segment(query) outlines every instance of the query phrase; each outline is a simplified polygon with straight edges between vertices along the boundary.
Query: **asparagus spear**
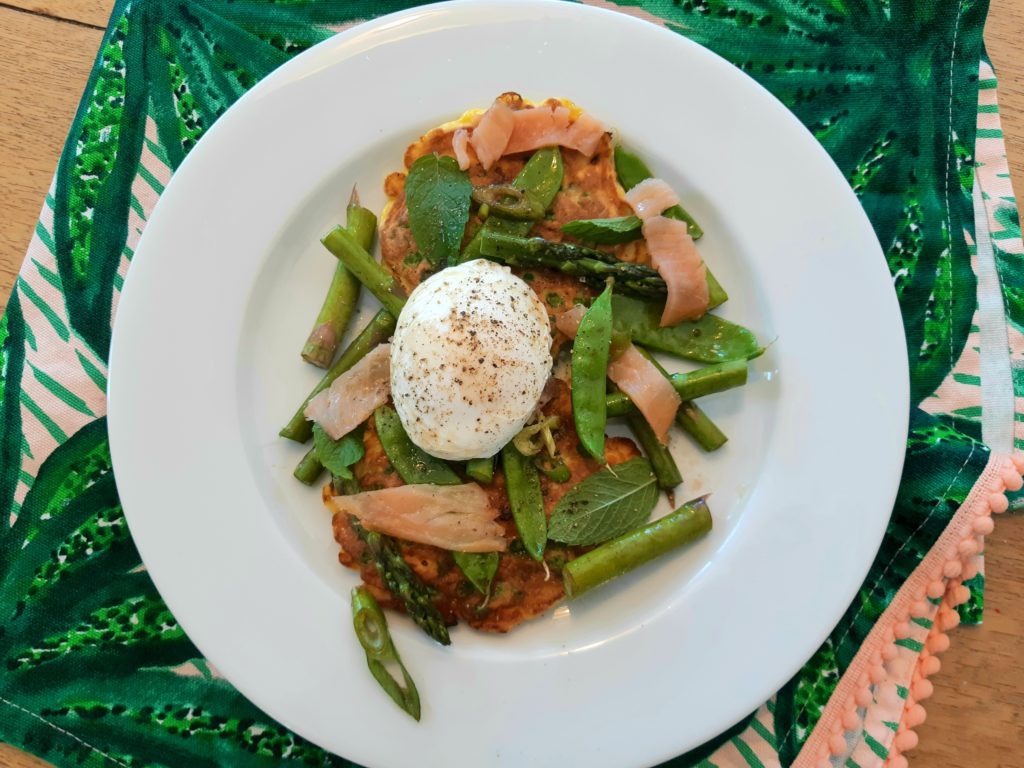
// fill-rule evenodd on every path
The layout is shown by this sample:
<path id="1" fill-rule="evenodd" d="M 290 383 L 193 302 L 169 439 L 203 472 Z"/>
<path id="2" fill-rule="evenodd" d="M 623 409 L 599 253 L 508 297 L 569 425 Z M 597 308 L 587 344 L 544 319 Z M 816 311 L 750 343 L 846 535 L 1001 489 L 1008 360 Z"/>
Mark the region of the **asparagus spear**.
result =
<path id="1" fill-rule="evenodd" d="M 676 413 L 676 421 L 683 430 L 689 434 L 708 452 L 716 450 L 724 445 L 728 438 L 696 403 L 684 400 Z M 671 377 L 652 354 L 647 350 L 640 346 L 636 348 L 667 378 L 671 381 Z"/>
<path id="2" fill-rule="evenodd" d="M 338 262 L 326 296 L 311 332 L 302 351 L 303 359 L 322 368 L 327 368 L 334 356 L 336 349 L 357 305 L 360 291 L 360 283 L 342 263 Z M 369 210 L 360 206 L 357 190 L 354 186 L 347 208 L 347 229 L 366 251 L 371 248 L 376 227 L 376 216 Z"/>
<path id="3" fill-rule="evenodd" d="M 712 529 L 712 519 L 704 496 L 686 504 L 667 516 L 609 541 L 569 562 L 563 570 L 563 582 L 567 597 L 572 599 L 591 589 L 628 572 L 664 554 L 704 536 Z"/>
<path id="4" fill-rule="evenodd" d="M 576 276 L 596 289 L 604 288 L 608 277 L 615 277 L 616 290 L 645 298 L 664 299 L 667 293 L 665 282 L 653 268 L 644 265 L 621 261 L 613 255 L 601 251 L 567 243 L 556 243 L 538 237 L 525 238 L 497 231 L 489 231 L 485 228 L 481 233 L 481 254 L 508 265 L 528 267 L 548 267 L 569 275 Z"/>
<path id="5" fill-rule="evenodd" d="M 694 401 L 684 401 L 677 412 L 676 420 L 682 429 L 692 436 L 704 450 L 709 452 L 720 449 L 729 439 Z"/>
<path id="6" fill-rule="evenodd" d="M 719 392 L 746 384 L 748 372 L 747 360 L 734 360 L 701 368 L 689 373 L 679 374 L 673 374 L 669 377 L 673 386 L 684 401 Z"/>
<path id="7" fill-rule="evenodd" d="M 620 392 L 615 392 L 607 394 L 606 401 L 606 412 L 609 417 L 625 416 L 635 411 L 635 406 L 627 394 Z"/>
<path id="8" fill-rule="evenodd" d="M 322 472 L 324 468 L 317 455 L 316 448 L 314 447 L 307 452 L 293 471 L 293 476 L 301 482 L 307 485 L 311 485 L 315 482 Z"/>
<path id="9" fill-rule="evenodd" d="M 627 422 L 643 448 L 661 488 L 667 490 L 673 489 L 684 481 L 680 471 L 668 447 L 661 444 L 647 420 L 636 411 L 627 416 Z"/>
<path id="10" fill-rule="evenodd" d="M 322 240 L 325 247 L 342 262 L 351 273 L 378 299 L 387 311 L 397 318 L 407 298 L 395 278 L 375 260 L 345 228 L 338 226 L 331 230 Z"/>
<path id="11" fill-rule="evenodd" d="M 443 617 L 432 601 L 431 591 L 412 570 L 401 554 L 394 540 L 377 532 L 367 530 L 352 517 L 352 524 L 357 533 L 367 545 L 377 570 L 388 590 L 402 602 L 406 612 L 414 622 L 433 639 L 443 645 L 449 645 L 451 640 Z"/>
<path id="12" fill-rule="evenodd" d="M 308 441 L 312 435 L 312 423 L 306 420 L 304 412 L 310 400 L 317 394 L 330 386 L 332 382 L 351 368 L 377 345 L 391 336 L 395 328 L 396 318 L 386 310 L 381 310 L 371 320 L 327 372 L 321 381 L 308 395 L 291 419 L 279 432 L 280 436 L 302 443 Z"/>

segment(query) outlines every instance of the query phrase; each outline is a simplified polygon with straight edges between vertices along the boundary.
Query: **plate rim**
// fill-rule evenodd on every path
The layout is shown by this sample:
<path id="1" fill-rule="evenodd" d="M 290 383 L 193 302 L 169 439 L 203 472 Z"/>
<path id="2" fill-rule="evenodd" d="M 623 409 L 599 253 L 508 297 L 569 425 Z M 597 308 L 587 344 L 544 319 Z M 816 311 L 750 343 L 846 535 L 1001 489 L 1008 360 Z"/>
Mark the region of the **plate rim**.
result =
<path id="1" fill-rule="evenodd" d="M 418 20 L 437 13 L 461 13 L 463 9 L 488 6 L 498 11 L 515 8 L 520 12 L 532 6 L 547 12 L 557 8 L 559 13 L 603 16 L 614 19 L 617 24 L 642 26 L 658 33 L 673 37 L 683 44 L 698 48 L 705 54 L 724 63 L 731 69 L 737 69 L 713 52 L 694 42 L 622 11 L 563 2 L 559 0 L 451 0 L 407 9 L 358 24 L 322 42 L 284 64 L 246 93 L 207 132 L 202 141 L 228 130 L 234 124 L 225 118 L 233 112 L 237 114 L 249 104 L 267 95 L 277 88 L 288 86 L 288 78 L 309 69 L 325 51 L 354 39 L 390 29 L 403 24 L 415 24 Z M 125 323 L 120 322 L 124 315 L 119 311 L 115 320 L 109 360 L 108 419 L 112 459 L 116 471 L 132 465 L 125 449 L 128 417 L 120 412 L 117 394 L 124 381 L 120 371 L 129 369 L 126 364 L 117 365 L 122 356 Z M 304 732 L 301 724 L 289 722 L 290 716 L 258 701 L 264 696 L 252 689 L 248 680 L 230 679 L 231 683 L 268 714 L 298 733 Z M 903 326 L 900 322 L 899 333 L 902 349 L 903 383 L 901 391 L 894 396 L 901 400 L 905 420 L 900 429 L 904 438 L 909 417 L 909 368 L 903 343 Z M 147 226 L 137 249 L 132 269 L 129 273 L 121 297 L 122 302 L 134 285 L 130 277 L 137 272 L 133 267 L 146 259 L 150 249 L 146 245 Z M 813 139 L 802 123 L 757 82 L 740 71 L 736 70 L 783 111 L 797 130 Z M 893 465 L 889 509 L 896 498 L 904 455 L 901 449 L 898 455 L 898 466 Z M 151 573 L 153 580 L 169 607 L 173 602 L 164 593 L 174 591 L 162 576 Z M 200 636 L 204 634 L 193 627 L 187 634 L 204 654 L 209 655 L 205 648 L 209 638 Z M 191 152 L 174 175 L 176 179 L 188 168 L 198 164 L 201 153 Z M 819 645 L 830 632 L 845 610 L 847 600 L 840 609 L 833 609 L 836 618 L 830 621 L 815 646 Z M 124 503 L 125 515 L 134 538 L 139 522 L 134 512 L 129 512 L 129 503 Z M 851 600 L 870 568 L 871 560 L 864 564 L 863 572 L 856 583 L 849 590 Z M 183 628 L 190 622 L 181 618 L 188 611 L 177 604 L 172 612 Z M 876 549 L 884 534 L 888 511 L 877 528 Z M 821 145 L 815 140 L 814 145 L 819 153 L 828 159 L 836 174 L 841 174 Z M 894 306 L 899 317 L 895 291 L 890 289 L 890 311 Z M 787 674 L 778 674 L 779 685 L 791 676 L 794 670 L 789 670 Z M 161 199 L 168 199 L 174 188 L 173 179 Z M 884 267 L 884 257 L 876 238 L 877 256 Z M 143 543 L 136 540 L 140 553 L 146 562 Z M 160 209 L 159 205 L 150 220 L 150 225 Z M 758 696 L 758 706 L 765 696 Z M 118 479 L 119 491 L 123 480 Z M 766 695 L 777 689 L 777 684 Z M 861 216 L 867 221 L 862 209 Z"/>

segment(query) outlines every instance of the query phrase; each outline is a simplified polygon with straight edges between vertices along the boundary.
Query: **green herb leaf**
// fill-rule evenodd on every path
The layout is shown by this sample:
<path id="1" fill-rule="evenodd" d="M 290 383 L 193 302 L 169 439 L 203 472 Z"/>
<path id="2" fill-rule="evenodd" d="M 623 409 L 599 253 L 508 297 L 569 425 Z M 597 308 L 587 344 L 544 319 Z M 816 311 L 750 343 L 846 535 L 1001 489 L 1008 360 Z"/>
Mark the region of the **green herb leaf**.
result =
<path id="1" fill-rule="evenodd" d="M 419 250 L 432 266 L 446 264 L 458 254 L 468 220 L 472 187 L 467 173 L 460 170 L 455 159 L 431 154 L 419 158 L 411 166 L 404 186 L 411 230 Z"/>
<path id="2" fill-rule="evenodd" d="M 551 514 L 548 531 L 548 539 L 574 545 L 587 545 L 598 544 L 623 534 L 646 521 L 657 503 L 659 493 L 657 479 L 649 462 L 643 458 L 636 458 L 611 468 L 606 468 L 587 478 L 563 496 Z"/>
<path id="3" fill-rule="evenodd" d="M 616 332 L 629 334 L 634 341 L 644 346 L 684 358 L 709 363 L 723 362 L 732 360 L 751 359 L 764 351 L 754 334 L 744 327 L 730 322 L 709 313 L 695 321 L 685 321 L 670 327 L 661 327 L 660 320 L 662 309 L 660 305 L 617 294 L 612 296 L 613 327 Z"/>
<path id="4" fill-rule="evenodd" d="M 452 555 L 459 568 L 478 591 L 485 595 L 489 592 L 490 586 L 495 575 L 499 564 L 499 554 L 495 552 L 487 553 L 473 553 L 453 551 Z"/>
<path id="5" fill-rule="evenodd" d="M 314 447 L 319 461 L 331 474 L 346 480 L 353 479 L 351 467 L 363 457 L 365 452 L 362 439 L 361 430 L 355 430 L 345 435 L 337 441 L 333 440 L 317 423 L 313 427 Z"/>
<path id="6" fill-rule="evenodd" d="M 641 227 L 642 223 L 638 217 L 631 215 L 614 218 L 578 220 L 568 222 L 562 226 L 562 231 L 585 242 L 596 244 L 620 244 L 639 239 L 642 235 Z"/>

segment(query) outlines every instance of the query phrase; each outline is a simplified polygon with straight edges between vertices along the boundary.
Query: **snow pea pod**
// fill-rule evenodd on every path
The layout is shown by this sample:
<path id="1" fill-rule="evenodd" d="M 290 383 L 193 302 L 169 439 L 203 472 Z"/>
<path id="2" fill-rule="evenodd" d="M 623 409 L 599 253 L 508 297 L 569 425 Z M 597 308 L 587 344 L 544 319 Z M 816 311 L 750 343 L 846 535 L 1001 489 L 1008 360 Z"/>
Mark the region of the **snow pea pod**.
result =
<path id="1" fill-rule="evenodd" d="M 549 209 L 561 187 L 564 171 L 561 154 L 558 147 L 542 148 L 533 154 L 511 184 L 524 192 L 545 211 Z M 490 217 L 465 247 L 458 259 L 459 263 L 481 258 L 482 233 L 486 230 L 497 231 L 521 237 L 526 236 L 534 223 L 530 221 L 511 221 L 497 217 Z"/>
<path id="2" fill-rule="evenodd" d="M 583 447 L 593 457 L 604 464 L 605 429 L 607 420 L 606 395 L 607 385 L 606 381 L 612 335 L 612 289 L 609 284 L 583 316 L 573 343 L 571 362 L 571 392 L 574 421 L 578 436 Z"/>
<path id="3" fill-rule="evenodd" d="M 547 538 L 547 520 L 544 507 L 538 471 L 531 459 L 523 456 L 510 442 L 501 451 L 502 463 L 511 510 L 522 544 L 531 558 L 538 561 L 542 561 Z"/>
<path id="4" fill-rule="evenodd" d="M 748 329 L 708 313 L 696 321 L 686 321 L 670 327 L 660 327 L 661 307 L 626 296 L 616 295 L 612 299 L 613 325 L 616 331 L 627 333 L 639 344 L 680 357 L 708 363 L 715 363 L 756 358 L 763 350 L 754 334 Z"/>
<path id="5" fill-rule="evenodd" d="M 397 414 L 390 406 L 382 405 L 375 412 L 375 420 L 378 437 L 389 460 L 404 482 L 410 484 L 459 485 L 463 480 L 442 460 L 430 455 L 414 444 L 405 431 Z"/>

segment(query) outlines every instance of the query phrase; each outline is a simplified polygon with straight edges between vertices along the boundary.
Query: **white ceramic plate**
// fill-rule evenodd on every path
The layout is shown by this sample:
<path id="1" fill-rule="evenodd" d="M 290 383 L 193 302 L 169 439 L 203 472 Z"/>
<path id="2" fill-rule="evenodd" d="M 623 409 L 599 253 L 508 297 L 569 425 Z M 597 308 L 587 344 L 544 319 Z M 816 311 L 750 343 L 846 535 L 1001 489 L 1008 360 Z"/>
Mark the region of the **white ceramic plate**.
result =
<path id="1" fill-rule="evenodd" d="M 194 642 L 238 688 L 273 717 L 329 750 L 373 767 L 576 765 L 619 768 L 654 764 L 703 742 L 751 712 L 810 656 L 849 604 L 875 553 L 899 482 L 907 413 L 907 371 L 900 317 L 879 243 L 847 183 L 809 133 L 766 91 L 721 59 L 672 32 L 620 14 L 568 3 L 506 1 L 426 6 L 341 33 L 274 72 L 218 121 L 176 174 L 144 232 L 118 311 L 111 362 L 110 429 L 117 482 L 135 541 L 161 593 Z M 403 149 L 424 130 L 506 90 L 537 98 L 569 96 L 611 126 L 674 186 L 707 232 L 700 249 L 732 296 L 720 313 L 776 340 L 743 389 L 706 399 L 706 408 L 732 438 L 722 451 L 707 457 L 680 438 L 674 446 L 686 480 L 684 497 L 711 490 L 715 531 L 697 545 L 501 637 L 456 629 L 451 648 L 438 647 L 404 618 L 392 617 L 393 636 L 423 695 L 423 720 L 417 724 L 396 708 L 372 680 L 350 626 L 349 592 L 357 577 L 337 564 L 337 549 L 317 491 L 300 486 L 289 473 L 305 449 L 275 435 L 319 376 L 297 356 L 334 265 L 317 240 L 338 218 L 354 181 L 370 207 L 381 210 L 383 175 L 400 166 Z"/>

